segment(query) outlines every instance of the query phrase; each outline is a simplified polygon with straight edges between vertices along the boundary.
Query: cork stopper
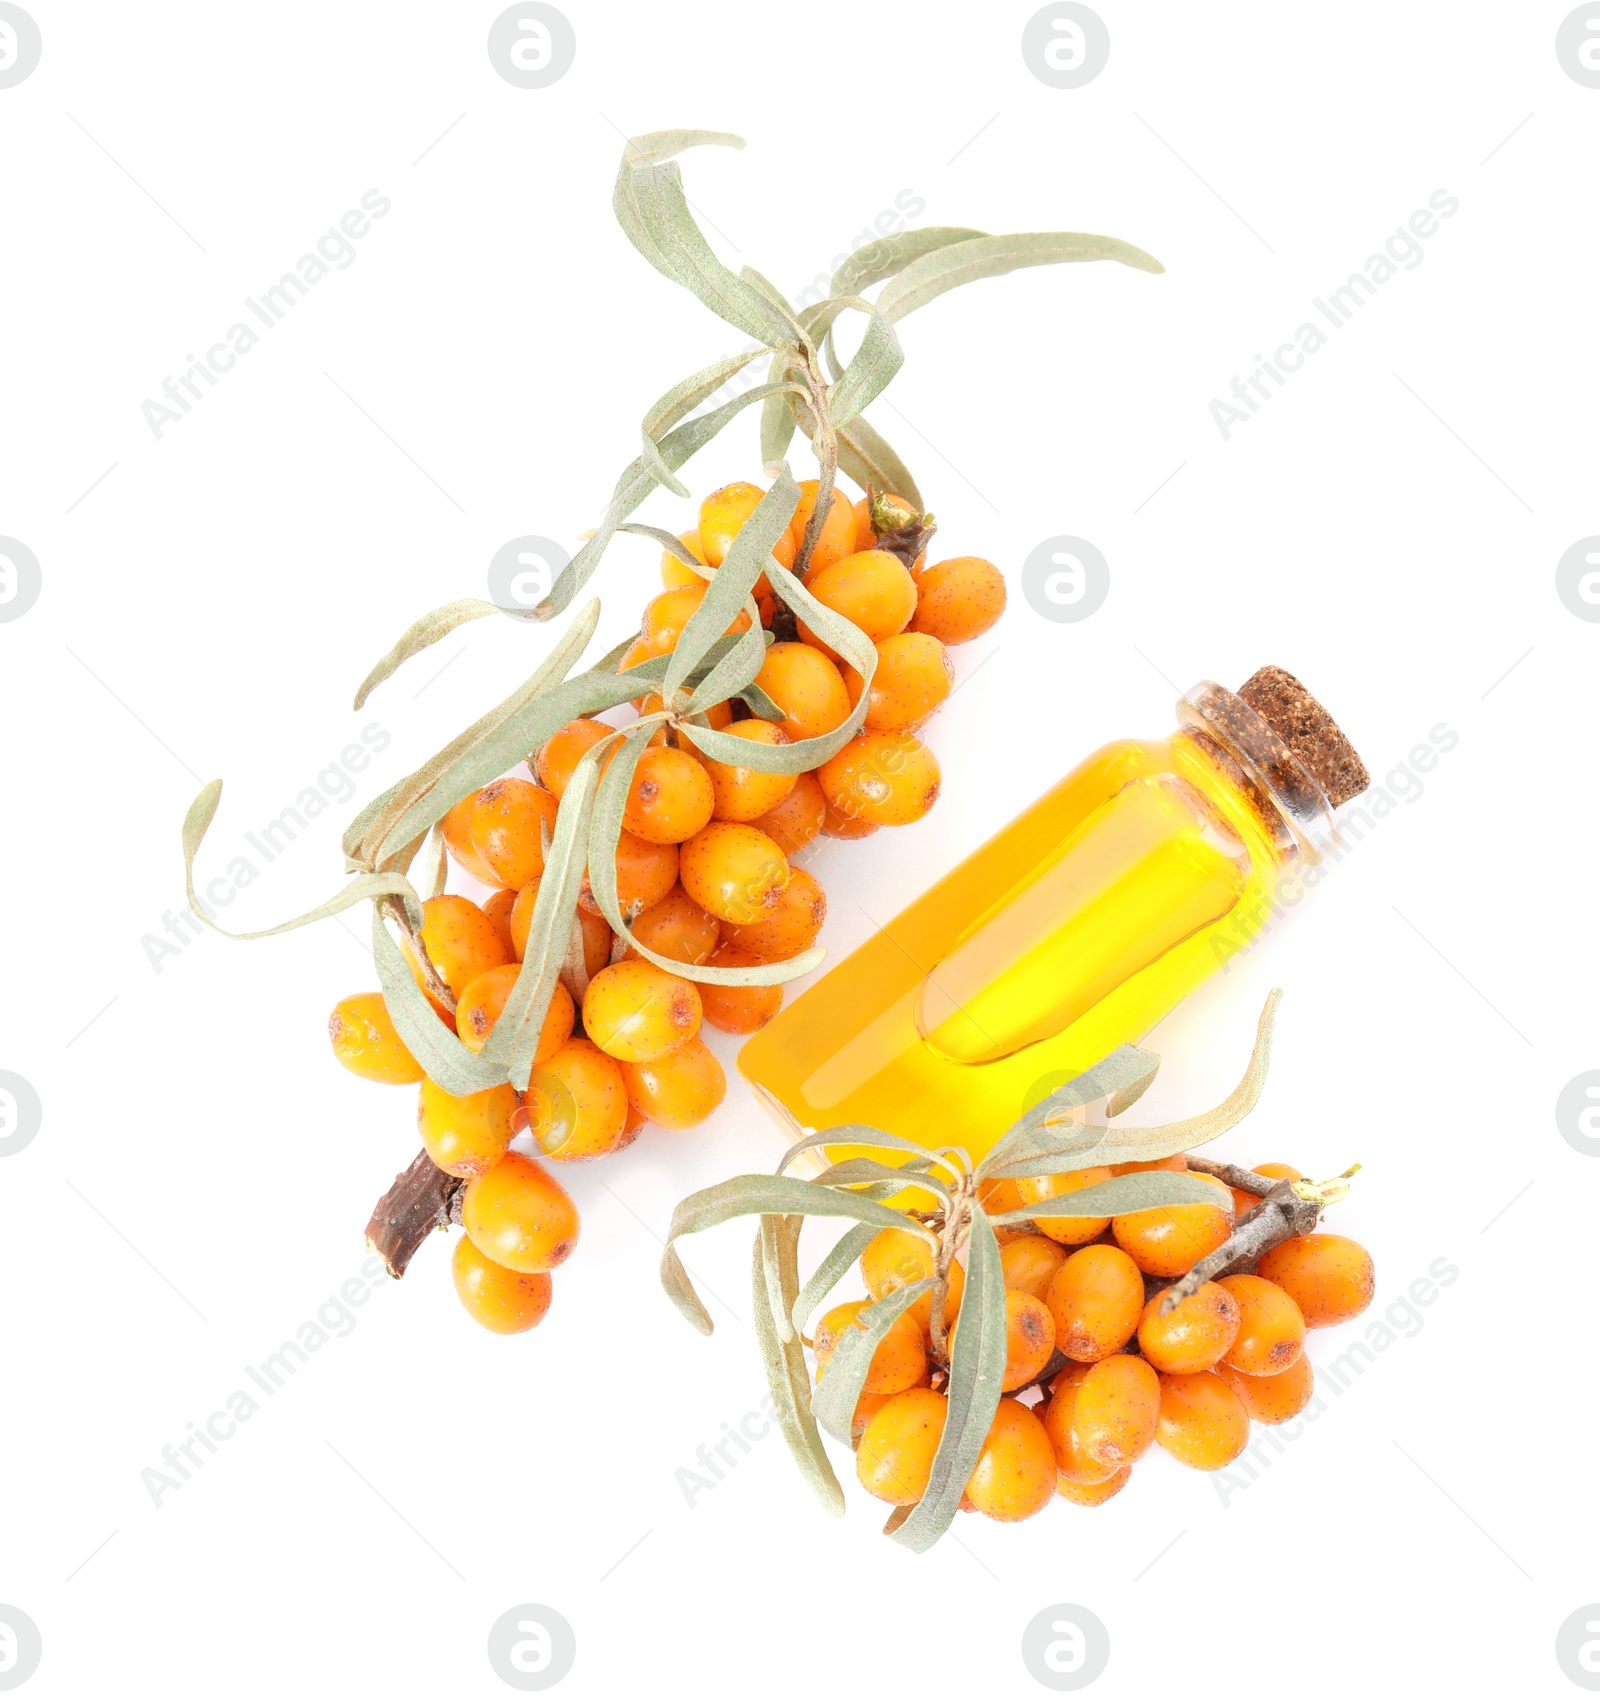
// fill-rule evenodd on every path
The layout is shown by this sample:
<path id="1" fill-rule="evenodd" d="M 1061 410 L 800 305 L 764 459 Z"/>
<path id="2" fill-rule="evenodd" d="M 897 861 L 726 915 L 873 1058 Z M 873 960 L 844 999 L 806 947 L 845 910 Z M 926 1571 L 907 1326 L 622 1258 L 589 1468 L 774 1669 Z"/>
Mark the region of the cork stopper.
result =
<path id="1" fill-rule="evenodd" d="M 1337 807 L 1367 789 L 1370 779 L 1361 758 L 1327 711 L 1296 678 L 1279 667 L 1268 665 L 1258 670 L 1235 693 L 1272 728 L 1325 793 L 1331 806 Z"/>

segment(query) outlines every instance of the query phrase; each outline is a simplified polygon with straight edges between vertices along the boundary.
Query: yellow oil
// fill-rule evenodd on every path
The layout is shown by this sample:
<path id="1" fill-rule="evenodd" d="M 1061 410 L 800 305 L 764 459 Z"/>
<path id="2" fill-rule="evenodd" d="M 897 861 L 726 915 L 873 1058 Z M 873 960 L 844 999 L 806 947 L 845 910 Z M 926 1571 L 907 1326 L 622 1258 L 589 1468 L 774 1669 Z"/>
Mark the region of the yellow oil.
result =
<path id="1" fill-rule="evenodd" d="M 738 1066 L 810 1130 L 867 1123 L 934 1147 L 958 1142 L 979 1158 L 1026 1109 L 1123 1043 L 1138 1040 L 1261 926 L 1284 849 L 1269 817 L 1238 772 L 1207 743 L 1182 732 L 1166 741 L 1119 741 L 1097 751 L 746 1042 Z"/>

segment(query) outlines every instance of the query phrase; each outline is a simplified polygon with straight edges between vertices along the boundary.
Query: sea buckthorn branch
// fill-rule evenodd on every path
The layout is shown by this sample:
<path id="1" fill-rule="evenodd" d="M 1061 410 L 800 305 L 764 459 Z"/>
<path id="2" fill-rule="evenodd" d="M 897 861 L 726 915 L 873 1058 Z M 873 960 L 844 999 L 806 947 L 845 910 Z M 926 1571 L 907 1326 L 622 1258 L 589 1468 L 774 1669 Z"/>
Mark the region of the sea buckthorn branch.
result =
<path id="1" fill-rule="evenodd" d="M 423 1150 L 377 1202 L 366 1228 L 366 1241 L 379 1254 L 390 1277 L 400 1279 L 423 1241 L 435 1230 L 461 1223 L 461 1195 L 466 1186 L 464 1179 L 443 1172 Z"/>

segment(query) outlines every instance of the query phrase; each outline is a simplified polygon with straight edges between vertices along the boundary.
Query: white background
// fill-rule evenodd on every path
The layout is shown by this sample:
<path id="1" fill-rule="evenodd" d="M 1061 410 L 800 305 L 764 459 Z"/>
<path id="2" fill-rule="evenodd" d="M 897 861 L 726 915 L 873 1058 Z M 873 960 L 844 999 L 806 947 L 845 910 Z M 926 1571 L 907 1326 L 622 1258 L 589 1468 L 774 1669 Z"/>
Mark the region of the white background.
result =
<path id="1" fill-rule="evenodd" d="M 518 1602 L 555 1606 L 577 1631 L 576 1692 L 657 1682 L 795 1690 L 918 1682 L 1029 1691 L 1020 1633 L 1050 1603 L 1088 1606 L 1111 1633 L 1104 1690 L 1285 1685 L 1565 1689 L 1555 1631 L 1600 1594 L 1594 1559 L 1592 1219 L 1600 1169 L 1557 1134 L 1558 1090 L 1593 1066 L 1595 642 L 1554 591 L 1557 557 L 1596 530 L 1593 162 L 1600 96 L 1563 73 L 1553 47 L 1565 4 L 1103 5 L 1112 58 L 1089 87 L 1060 92 L 1030 75 L 1018 45 L 1032 6 L 567 3 L 578 59 L 549 90 L 511 87 L 484 51 L 496 5 L 126 6 L 29 0 L 45 41 L 38 71 L 0 96 L 6 251 L 1 526 L 42 561 L 38 605 L 0 630 L 7 950 L 0 1062 L 44 1100 L 42 1132 L 0 1167 L 5 1485 L 0 1592 L 44 1633 L 37 1690 L 496 1689 L 488 1627 Z M 498 619 L 472 625 L 349 714 L 354 682 L 418 612 L 483 588 L 489 556 L 519 533 L 574 539 L 596 519 L 653 397 L 741 339 L 645 265 L 608 210 L 622 136 L 679 124 L 739 131 L 749 150 L 691 155 L 685 181 L 723 256 L 801 290 L 906 190 L 927 223 L 1108 232 L 1161 257 L 1161 278 L 1107 265 L 1030 271 L 946 296 L 902 326 L 908 366 L 872 416 L 916 470 L 948 550 L 995 558 L 1014 587 L 1005 622 L 958 656 L 964 686 L 931 730 L 946 793 L 925 824 L 824 852 L 829 948 L 847 950 L 1093 747 L 1117 734 L 1165 735 L 1178 690 L 1278 662 L 1304 677 L 1402 799 L 1309 903 L 1156 1032 L 1165 1065 L 1141 1122 L 1200 1111 L 1233 1084 L 1267 987 L 1286 985 L 1275 1071 L 1260 1109 L 1218 1153 L 1363 1174 L 1335 1222 L 1374 1250 L 1391 1345 L 1246 1487 L 1227 1493 L 1155 1452 L 1113 1504 L 1004 1526 L 970 1516 L 920 1561 L 879 1536 L 884 1510 L 847 1479 L 848 1518 L 823 1516 L 772 1433 L 690 1506 L 677 1473 L 763 1397 L 747 1307 L 748 1228 L 689 1244 L 719 1328 L 695 1337 L 657 1289 L 658 1236 L 683 1193 L 776 1160 L 779 1141 L 737 1082 L 714 1122 L 569 1172 L 584 1237 L 536 1334 L 491 1338 L 458 1311 L 441 1239 L 157 1508 L 140 1479 L 359 1269 L 370 1204 L 416 1149 L 410 1096 L 342 1073 L 322 1034 L 333 1001 L 371 983 L 363 914 L 265 943 L 200 938 L 153 966 L 144 940 L 182 907 L 178 822 L 203 779 L 229 783 L 205 859 L 213 874 L 371 723 L 393 744 L 228 913 L 238 928 L 274 923 L 331 893 L 347 818 L 530 670 L 552 635 Z M 393 210 L 190 414 L 156 440 L 139 409 L 372 188 Z M 1207 410 L 1440 188 L 1461 208 L 1259 414 L 1225 441 Z M 1089 537 L 1111 562 L 1111 597 L 1086 623 L 1049 623 L 1018 592 L 1021 560 L 1057 534 Z M 652 590 L 655 551 L 623 537 L 600 574 L 609 646 Z M 759 472 L 753 410 L 686 472 L 697 492 Z M 1460 1273 L 1427 1310 L 1393 1306 L 1441 1258 Z M 1441 724 L 1460 741 L 1417 785 L 1404 761 Z M 693 510 L 662 492 L 642 516 L 679 529 Z"/>

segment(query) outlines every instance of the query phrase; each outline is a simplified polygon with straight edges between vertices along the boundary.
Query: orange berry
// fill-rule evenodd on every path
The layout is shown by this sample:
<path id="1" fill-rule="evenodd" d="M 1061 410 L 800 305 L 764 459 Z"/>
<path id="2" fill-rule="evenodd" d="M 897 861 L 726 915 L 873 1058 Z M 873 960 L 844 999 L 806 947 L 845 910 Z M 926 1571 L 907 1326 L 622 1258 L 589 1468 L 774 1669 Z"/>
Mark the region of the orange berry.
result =
<path id="1" fill-rule="evenodd" d="M 717 760 L 701 753 L 701 759 L 713 790 L 715 818 L 724 822 L 749 823 L 778 804 L 795 785 L 796 775 L 762 771 Z M 754 744 L 773 747 L 786 745 L 791 738 L 780 725 L 753 718 L 732 724 L 726 733 Z"/>
<path id="2" fill-rule="evenodd" d="M 1044 1300 L 1055 1273 L 1067 1258 L 1066 1250 L 1054 1241 L 1040 1235 L 1020 1234 L 1006 1242 L 999 1251 L 1004 1285 L 1008 1289 L 1016 1289 Z"/>
<path id="3" fill-rule="evenodd" d="M 456 1017 L 457 1031 L 463 1043 L 474 1052 L 481 1051 L 500 1016 L 520 974 L 520 965 L 513 963 L 495 968 L 473 980 L 458 999 Z M 573 1028 L 575 1010 L 571 995 L 561 983 L 557 981 L 551 997 L 535 1053 L 535 1064 L 539 1063 L 565 1041 Z"/>
<path id="4" fill-rule="evenodd" d="M 696 720 L 703 717 L 711 729 L 727 729 L 733 723 L 733 713 L 731 703 L 724 701 L 710 707 L 704 714 L 695 714 Z M 660 693 L 652 692 L 633 703 L 641 717 L 664 711 L 664 704 Z M 664 744 L 666 739 L 664 729 L 652 738 L 651 745 Z"/>
<path id="5" fill-rule="evenodd" d="M 1293 1181 L 1302 1179 L 1303 1174 L 1294 1167 L 1282 1163 L 1269 1162 L 1252 1168 L 1256 1175 L 1268 1177 L 1275 1181 L 1286 1180 Z M 1231 1192 L 1234 1198 L 1236 1214 L 1241 1215 L 1257 1204 L 1261 1197 L 1247 1190 L 1233 1188 Z"/>
<path id="6" fill-rule="evenodd" d="M 1241 1313 L 1237 1336 L 1223 1358 L 1236 1371 L 1253 1376 L 1274 1376 L 1290 1368 L 1302 1356 L 1307 1324 L 1299 1306 L 1281 1287 L 1261 1276 L 1236 1273 L 1217 1280 L 1235 1300 Z"/>
<path id="7" fill-rule="evenodd" d="M 1011 1392 L 1034 1380 L 1048 1363 L 1054 1349 L 1054 1322 L 1045 1303 L 1040 1299 L 1017 1289 L 1006 1289 L 1007 1355 L 1002 1391 Z"/>
<path id="8" fill-rule="evenodd" d="M 1058 1473 L 1056 1489 L 1058 1496 L 1080 1506 L 1092 1507 L 1100 1505 L 1120 1492 L 1131 1476 L 1132 1467 L 1126 1464 L 1103 1481 L 1096 1483 L 1082 1483 L 1071 1480 L 1063 1473 Z"/>
<path id="9" fill-rule="evenodd" d="M 1160 1414 L 1156 1435 L 1157 1443 L 1181 1463 L 1200 1470 L 1217 1470 L 1231 1463 L 1248 1445 L 1250 1420 L 1245 1408 L 1229 1384 L 1211 1370 L 1162 1377 Z"/>
<path id="10" fill-rule="evenodd" d="M 690 585 L 705 580 L 692 571 L 673 553 L 663 550 L 660 565 L 660 574 L 663 587 L 668 589 Z M 702 564 L 706 563 L 703 546 L 697 529 L 683 532 L 677 538 L 690 554 Z"/>
<path id="11" fill-rule="evenodd" d="M 1301 1310 L 1308 1328 L 1320 1328 L 1342 1323 L 1359 1315 L 1372 1302 L 1375 1286 L 1375 1268 L 1369 1253 L 1350 1238 L 1329 1234 L 1295 1237 L 1273 1248 L 1259 1260 L 1256 1274 L 1283 1289 Z"/>
<path id="12" fill-rule="evenodd" d="M 512 930 L 511 917 L 518 891 L 509 887 L 498 890 L 483 903 L 483 911 L 493 925 L 505 948 L 508 959 L 519 959 Z"/>
<path id="13" fill-rule="evenodd" d="M 661 1058 L 697 1033 L 702 1019 L 700 997 L 694 984 L 642 959 L 627 959 L 603 969 L 590 981 L 583 998 L 583 1021 L 586 1034 L 603 1053 L 620 1062 L 639 1063 Z"/>
<path id="14" fill-rule="evenodd" d="M 613 1152 L 622 1144 L 630 1111 L 621 1067 L 589 1040 L 575 1037 L 562 1042 L 553 1052 L 537 1061 L 523 1103 L 534 1139 L 544 1155 L 559 1162 L 591 1159 Z"/>
<path id="15" fill-rule="evenodd" d="M 934 1459 L 944 1431 L 949 1406 L 943 1395 L 929 1388 L 915 1387 L 890 1397 L 871 1417 L 857 1449 L 856 1466 L 859 1482 L 873 1496 L 891 1505 L 912 1505 L 921 1500 L 928 1484 Z"/>
<path id="16" fill-rule="evenodd" d="M 629 928 L 633 941 L 657 954 L 684 964 L 699 965 L 709 961 L 722 940 L 717 920 L 696 904 L 679 884 L 674 886 L 665 897 L 639 914 Z"/>
<path id="17" fill-rule="evenodd" d="M 863 1391 L 859 1397 L 852 1417 L 851 1438 L 853 1447 L 858 1447 L 867 1427 L 877 1410 L 891 1398 L 887 1395 L 875 1394 Z"/>
<path id="18" fill-rule="evenodd" d="M 1188 1175 L 1188 1164 L 1183 1154 L 1177 1154 L 1156 1161 L 1128 1162 L 1113 1164 L 1110 1168 L 1114 1177 L 1149 1171 L 1171 1171 Z"/>
<path id="19" fill-rule="evenodd" d="M 830 838 L 844 840 L 859 840 L 876 833 L 880 826 L 861 817 L 839 810 L 825 797 L 821 832 Z"/>
<path id="20" fill-rule="evenodd" d="M 724 562 L 733 541 L 763 497 L 764 491 L 749 482 L 735 482 L 715 491 L 703 501 L 700 512 L 699 533 L 707 564 L 717 566 Z M 784 568 L 791 568 L 794 560 L 794 544 L 786 530 L 774 543 L 773 554 Z"/>
<path id="21" fill-rule="evenodd" d="M 891 553 L 874 549 L 849 555 L 824 569 L 809 574 L 805 585 L 817 601 L 858 626 L 874 644 L 906 629 L 918 607 L 918 591 L 905 566 Z M 834 651 L 801 620 L 799 628 L 802 639 L 831 656 Z"/>
<path id="22" fill-rule="evenodd" d="M 1152 1363 L 1135 1355 L 1118 1353 L 1092 1364 L 1078 1382 L 1074 1418 L 1075 1430 L 1085 1452 L 1096 1461 L 1109 1466 L 1127 1465 L 1142 1456 L 1155 1441 L 1161 1398 L 1160 1381 Z"/>
<path id="23" fill-rule="evenodd" d="M 907 1285 L 933 1276 L 935 1264 L 933 1241 L 924 1231 L 891 1228 L 878 1232 L 863 1251 L 860 1262 L 863 1279 L 875 1301 Z M 951 1261 L 947 1280 L 945 1322 L 947 1332 L 958 1312 L 964 1288 L 965 1272 L 959 1261 Z M 932 1293 L 930 1289 L 907 1310 L 926 1337 L 930 1330 Z"/>
<path id="24" fill-rule="evenodd" d="M 502 778 L 478 790 L 467 818 L 473 849 L 498 883 L 517 890 L 542 873 L 544 862 L 542 829 L 553 834 L 559 804 L 554 794 L 523 779 Z"/>
<path id="25" fill-rule="evenodd" d="M 980 1180 L 977 1191 L 977 1198 L 984 1209 L 991 1217 L 1007 1212 L 1017 1210 L 1024 1204 L 1019 1185 L 1016 1180 L 996 1179 Z"/>
<path id="26" fill-rule="evenodd" d="M 470 815 L 477 797 L 477 790 L 455 804 L 440 822 L 441 832 L 448 852 L 466 872 L 480 882 L 494 886 L 497 880 L 473 847 L 470 834 Z"/>
<path id="27" fill-rule="evenodd" d="M 685 890 L 695 902 L 718 919 L 733 924 L 751 924 L 775 909 L 791 875 L 789 864 L 774 842 L 751 825 L 714 821 L 679 848 L 679 871 Z"/>
<path id="28" fill-rule="evenodd" d="M 791 740 L 801 740 L 824 735 L 846 722 L 853 704 L 837 665 L 815 647 L 799 641 L 771 643 L 755 680 L 785 714 L 781 727 Z"/>
<path id="29" fill-rule="evenodd" d="M 424 920 L 420 934 L 425 951 L 439 977 L 456 996 L 478 975 L 508 961 L 501 936 L 481 908 L 464 896 L 445 894 L 423 902 Z"/>
<path id="30" fill-rule="evenodd" d="M 1161 1207 L 1119 1216 L 1112 1221 L 1113 1237 L 1143 1271 L 1155 1277 L 1178 1277 L 1230 1237 L 1235 1217 L 1230 1190 L 1214 1178 L 1198 1177 L 1216 1189 L 1218 1202 Z"/>
<path id="31" fill-rule="evenodd" d="M 730 1034 L 749 1034 L 763 1027 L 782 1008 L 783 986 L 732 986 L 701 982 L 697 985 L 701 998 L 704 1021 Z M 707 962 L 713 966 L 730 968 L 747 967 L 763 963 L 756 956 L 730 943 L 722 942 Z"/>
<path id="32" fill-rule="evenodd" d="M 627 1098 L 638 1113 L 665 1130 L 680 1131 L 690 1129 L 708 1117 L 721 1104 L 726 1092 L 726 1077 L 718 1059 L 697 1035 L 657 1060 L 622 1065 Z"/>
<path id="33" fill-rule="evenodd" d="M 776 806 L 753 821 L 753 826 L 769 837 L 786 856 L 792 858 L 814 839 L 823 827 L 826 803 L 820 784 L 810 771 L 798 774 L 792 789 Z"/>
<path id="34" fill-rule="evenodd" d="M 1068 1258 L 1052 1279 L 1046 1300 L 1056 1327 L 1056 1345 L 1072 1361 L 1091 1362 L 1120 1350 L 1136 1331 L 1144 1304 L 1144 1284 L 1137 1265 L 1123 1250 L 1103 1243 L 1085 1247 Z"/>
<path id="35" fill-rule="evenodd" d="M 563 795 L 582 756 L 600 741 L 615 733 L 613 727 L 588 718 L 579 718 L 570 722 L 552 735 L 538 751 L 534 768 L 540 785 L 559 799 Z"/>
<path id="36" fill-rule="evenodd" d="M 1237 1371 L 1225 1362 L 1220 1362 L 1216 1370 L 1235 1392 L 1253 1422 L 1278 1425 L 1298 1416 L 1310 1402 L 1315 1390 L 1314 1374 L 1309 1357 L 1303 1354 L 1285 1371 L 1269 1377 L 1252 1376 Z"/>
<path id="37" fill-rule="evenodd" d="M 807 567 L 808 574 L 817 572 L 856 551 L 856 517 L 850 502 L 836 484 L 831 493 L 831 501 Z M 788 536 L 791 545 L 790 566 L 798 559 L 805 532 L 815 505 L 820 483 L 815 478 L 800 482 L 800 501 L 789 527 Z"/>
<path id="38" fill-rule="evenodd" d="M 1090 1454 L 1078 1428 L 1076 1411 L 1081 1388 L 1088 1370 L 1080 1366 L 1075 1373 L 1069 1368 L 1057 1374 L 1051 1385 L 1051 1393 L 1040 1414 L 1042 1426 L 1051 1445 L 1059 1475 L 1079 1484 L 1096 1484 L 1106 1482 L 1117 1468 L 1101 1461 Z"/>
<path id="39" fill-rule="evenodd" d="M 709 585 L 703 582 L 664 591 L 646 604 L 641 620 L 641 640 L 648 652 L 645 657 L 668 653 L 674 649 L 688 622 L 699 609 Z M 751 628 L 750 614 L 741 608 L 723 634 L 734 634 Z"/>
<path id="40" fill-rule="evenodd" d="M 713 784 L 702 762 L 682 749 L 664 746 L 648 748 L 638 760 L 624 811 L 624 826 L 640 839 L 657 844 L 676 844 L 699 832 L 711 819 L 714 802 Z"/>
<path id="41" fill-rule="evenodd" d="M 374 991 L 348 996 L 338 1002 L 329 1018 L 328 1032 L 336 1059 L 356 1076 L 381 1083 L 402 1084 L 420 1082 L 426 1074 L 399 1037 L 381 993 Z"/>
<path id="42" fill-rule="evenodd" d="M 436 1167 L 454 1176 L 471 1178 L 492 1168 L 505 1155 L 515 1131 L 516 1092 L 508 1083 L 463 1096 L 453 1096 L 426 1077 L 422 1082 L 418 1105 L 418 1125 L 425 1150 Z"/>
<path id="43" fill-rule="evenodd" d="M 614 933 L 602 915 L 588 911 L 580 904 L 577 914 L 577 920 L 582 930 L 587 974 L 592 976 L 609 962 Z M 518 891 L 511 913 L 512 944 L 518 961 L 524 958 L 539 886 L 538 880 Z"/>
<path id="44" fill-rule="evenodd" d="M 901 1314 L 890 1326 L 876 1347 L 862 1388 L 869 1392 L 891 1396 L 927 1380 L 928 1368 L 922 1331 L 908 1314 Z M 820 1380 L 842 1335 L 850 1328 L 865 1329 L 857 1320 L 862 1311 L 872 1303 L 854 1300 L 835 1307 L 815 1322 L 813 1346 Z"/>
<path id="45" fill-rule="evenodd" d="M 918 633 L 930 635 L 949 646 L 971 641 L 989 630 L 1000 618 L 1006 606 L 1006 585 L 1001 573 L 991 562 L 973 557 L 961 557 L 920 569 L 915 586 L 917 601 L 910 628 Z"/>
<path id="46" fill-rule="evenodd" d="M 636 915 L 665 898 L 678 880 L 678 847 L 672 844 L 648 842 L 625 828 L 620 831 L 615 859 L 617 900 L 624 918 Z M 599 915 L 590 885 L 590 875 L 585 871 L 580 898 L 580 909 Z"/>
<path id="47" fill-rule="evenodd" d="M 979 1512 L 1000 1522 L 1017 1522 L 1033 1516 L 1047 1505 L 1056 1492 L 1057 1468 L 1051 1440 L 1033 1409 L 1016 1400 L 1002 1397 L 966 1490 L 966 1497 Z"/>
<path id="48" fill-rule="evenodd" d="M 826 896 L 818 880 L 802 868 L 793 868 L 789 882 L 779 892 L 777 901 L 759 920 L 746 924 L 721 923 L 722 933 L 729 942 L 762 961 L 775 962 L 794 958 L 812 946 L 826 917 Z"/>
<path id="49" fill-rule="evenodd" d="M 1094 1167 L 1074 1172 L 1045 1177 L 1020 1179 L 1017 1185 L 1023 1206 L 1072 1193 L 1110 1179 L 1110 1168 Z M 1031 1222 L 1048 1238 L 1065 1245 L 1074 1246 L 1090 1243 L 1102 1233 L 1108 1221 L 1105 1217 L 1065 1218 L 1056 1219 L 1041 1217 Z"/>
<path id="50" fill-rule="evenodd" d="M 818 769 L 817 775 L 828 804 L 838 813 L 876 825 L 906 825 L 917 821 L 929 811 L 940 793 L 940 767 L 929 749 L 910 733 L 869 732 L 856 737 Z"/>
<path id="51" fill-rule="evenodd" d="M 878 661 L 871 685 L 862 730 L 896 732 L 918 729 L 946 701 L 954 685 L 954 667 L 946 648 L 934 637 L 909 630 L 876 643 Z M 864 686 L 860 673 L 846 666 L 843 677 L 851 709 L 858 703 Z"/>
<path id="52" fill-rule="evenodd" d="M 487 1258 L 464 1234 L 457 1241 L 452 1257 L 452 1273 L 455 1290 L 464 1308 L 482 1327 L 499 1334 L 521 1333 L 539 1325 L 549 1308 L 553 1283 L 547 1272 L 525 1274 L 512 1271 Z"/>
<path id="53" fill-rule="evenodd" d="M 1140 1351 L 1152 1366 L 1164 1373 L 1186 1373 L 1208 1370 L 1232 1348 L 1240 1326 L 1239 1306 L 1235 1297 L 1218 1283 L 1205 1282 L 1165 1317 L 1158 1312 L 1165 1293 L 1158 1293 L 1145 1306 L 1138 1329 Z"/>
<path id="54" fill-rule="evenodd" d="M 509 1270 L 530 1273 L 552 1270 L 569 1256 L 579 1237 L 578 1213 L 565 1189 L 536 1160 L 517 1152 L 509 1152 L 501 1160 L 469 1181 L 462 1198 L 462 1222 L 472 1242 L 486 1257 Z"/>

